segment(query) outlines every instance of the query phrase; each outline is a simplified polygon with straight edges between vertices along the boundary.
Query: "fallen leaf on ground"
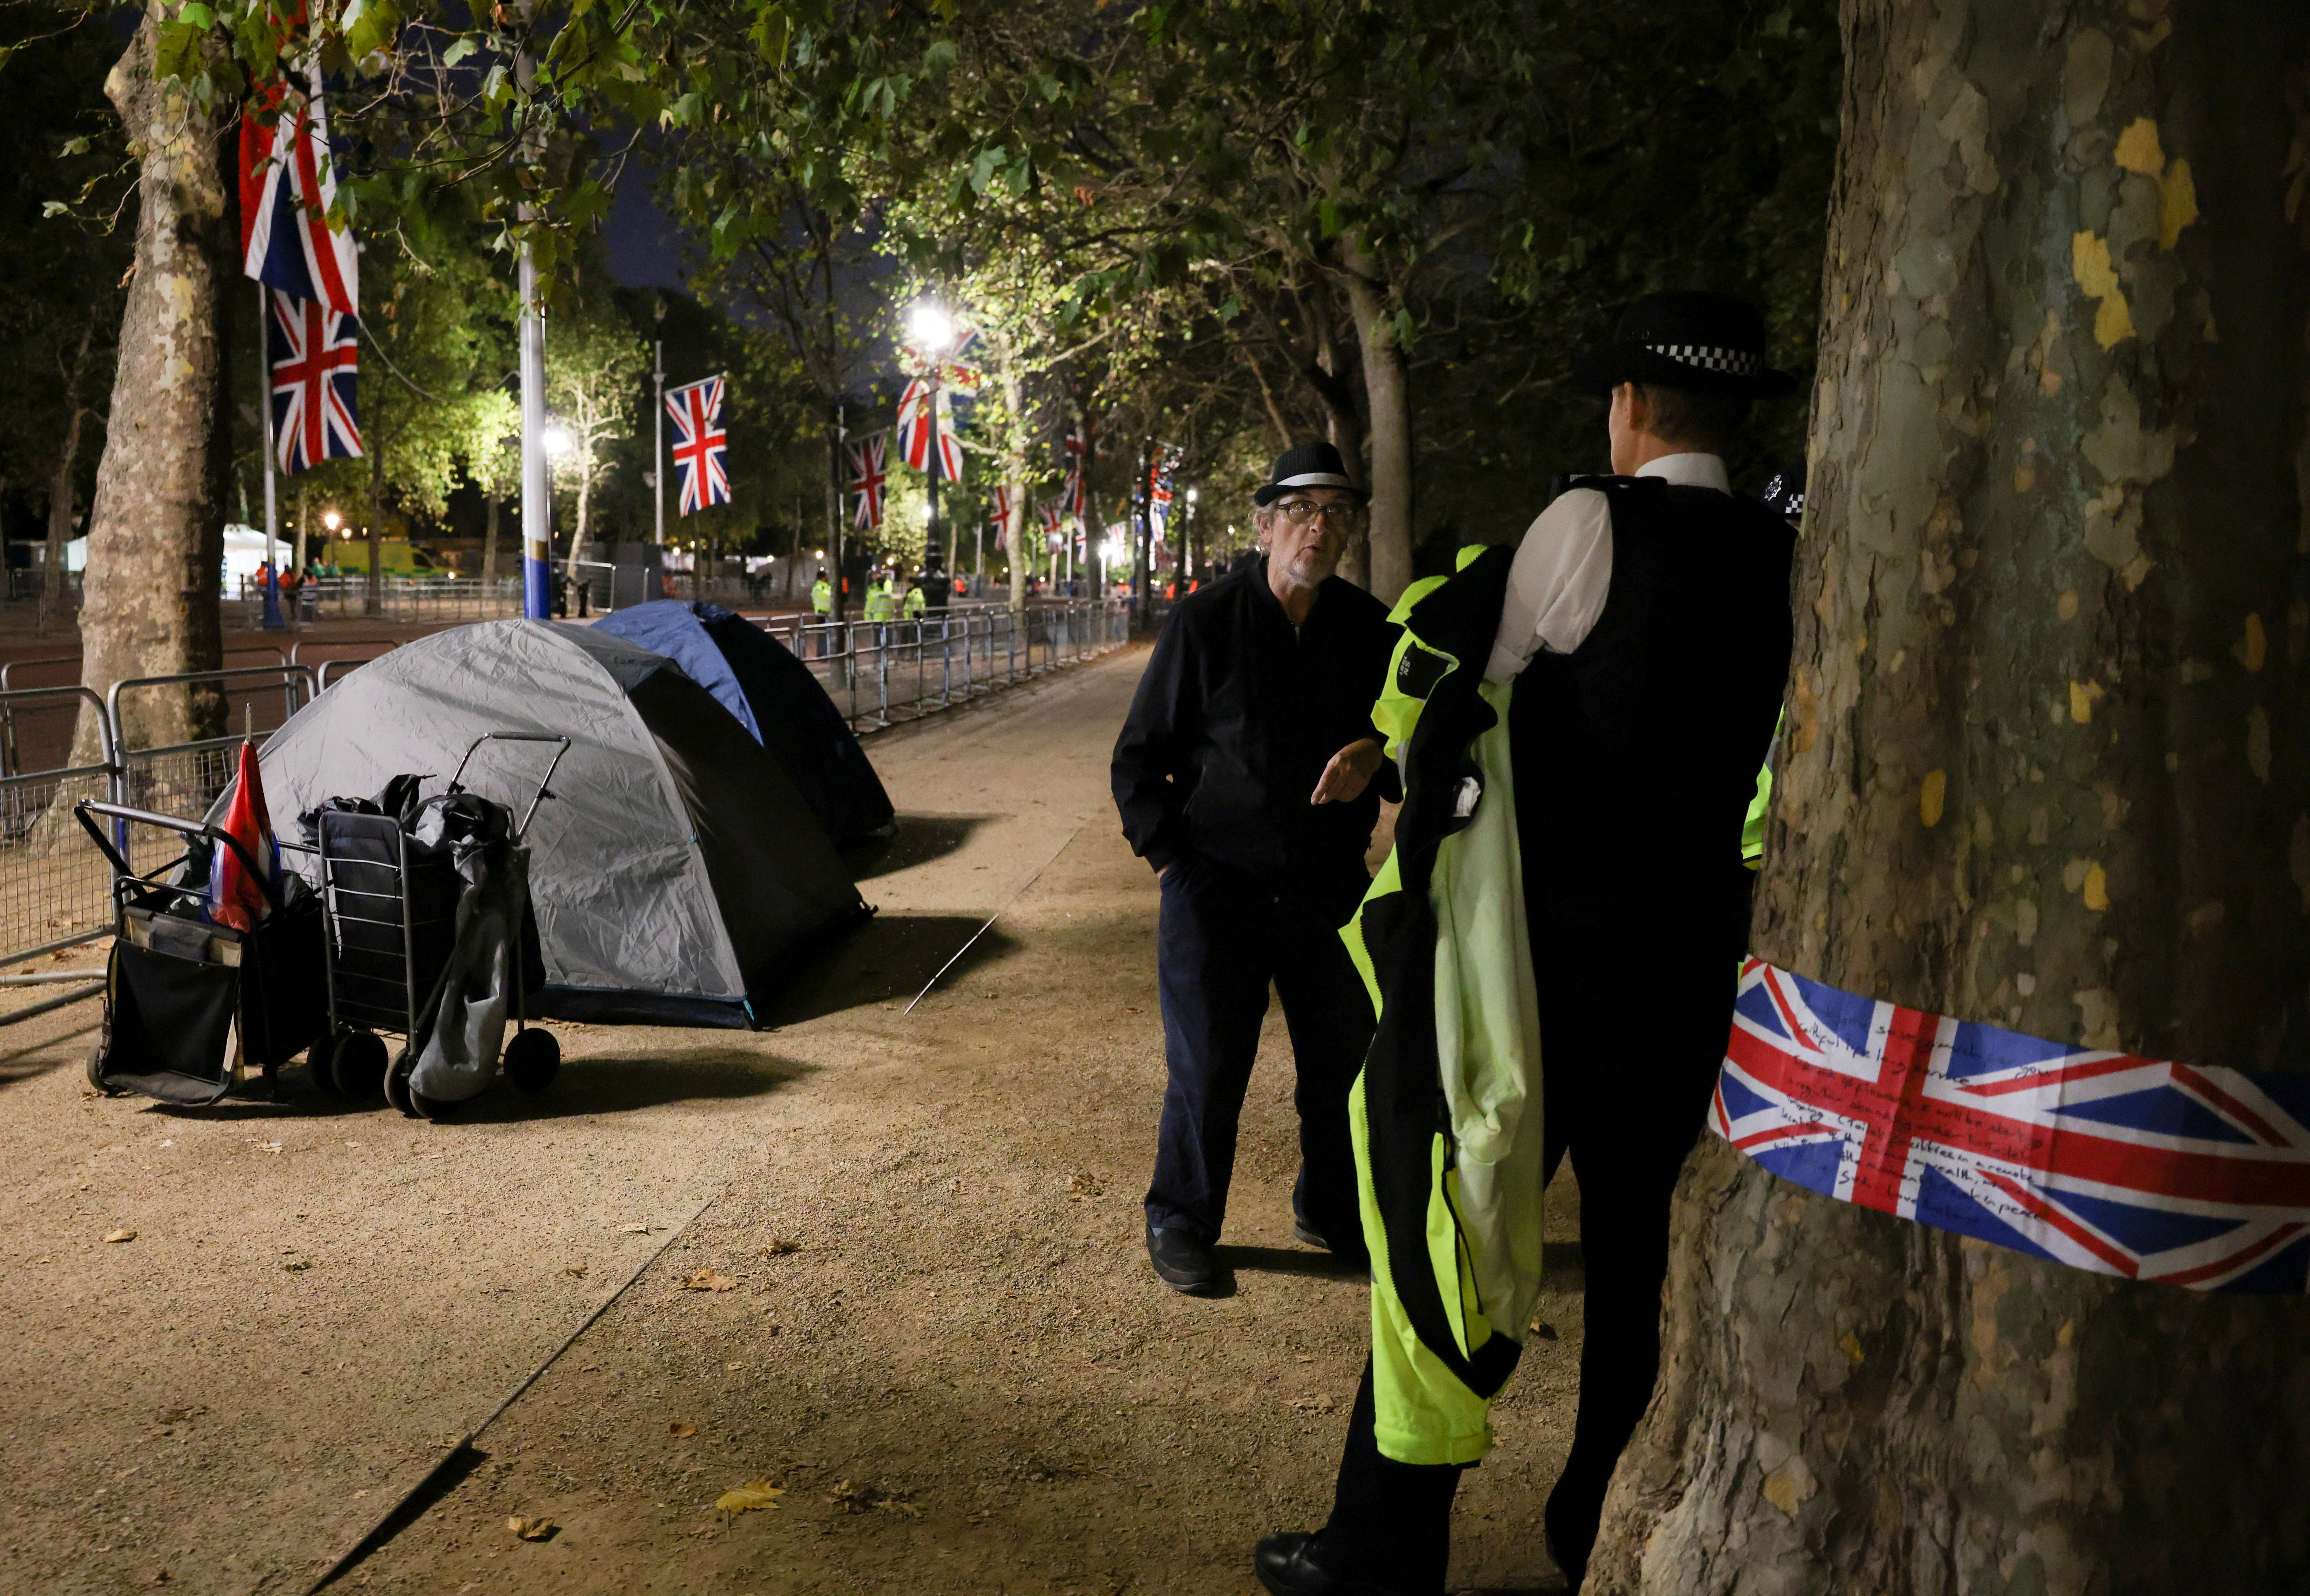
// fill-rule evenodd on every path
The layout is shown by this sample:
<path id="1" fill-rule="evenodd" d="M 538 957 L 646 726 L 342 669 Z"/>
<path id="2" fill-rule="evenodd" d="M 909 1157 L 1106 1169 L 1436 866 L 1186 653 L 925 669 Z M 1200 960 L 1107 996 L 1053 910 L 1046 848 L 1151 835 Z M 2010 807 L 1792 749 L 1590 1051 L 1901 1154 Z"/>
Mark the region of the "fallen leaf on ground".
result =
<path id="1" fill-rule="evenodd" d="M 309 1270 L 312 1266 L 310 1261 L 300 1260 L 292 1260 L 282 1263 L 282 1267 L 284 1271 L 291 1272 L 300 1272 Z"/>
<path id="2" fill-rule="evenodd" d="M 1559 1340 L 1558 1332 L 1551 1325 L 1544 1322 L 1535 1319 L 1531 1325 L 1531 1333 L 1540 1340 L 1551 1341 Z"/>
<path id="3" fill-rule="evenodd" d="M 1087 1172 L 1076 1172 L 1068 1176 L 1068 1190 L 1070 1193 L 1079 1197 L 1096 1197 L 1103 1195 L 1104 1190 L 1102 1183 L 1097 1175 Z"/>
<path id="4" fill-rule="evenodd" d="M 697 1435 L 697 1427 L 691 1423 L 678 1420 L 669 1422 L 669 1434 L 677 1438 L 686 1438 Z"/>
<path id="5" fill-rule="evenodd" d="M 522 1540 L 541 1541 L 551 1539 L 558 1527 L 551 1519 L 544 1517 L 532 1518 L 510 1515 L 507 1521 L 507 1528 Z"/>
<path id="6" fill-rule="evenodd" d="M 705 1291 L 725 1291 L 733 1288 L 737 1282 L 734 1279 L 708 1267 L 697 1272 L 684 1283 L 684 1289 Z"/>
<path id="7" fill-rule="evenodd" d="M 774 1508 L 778 1505 L 777 1498 L 784 1494 L 783 1488 L 771 1486 L 767 1480 L 756 1479 L 734 1488 L 719 1496 L 715 1505 L 720 1510 L 733 1514 Z"/>
<path id="8" fill-rule="evenodd" d="M 109 1232 L 102 1239 L 106 1244 L 115 1244 L 131 1242 L 137 1238 L 138 1233 L 135 1228 L 122 1227 Z"/>
<path id="9" fill-rule="evenodd" d="M 800 1250 L 801 1245 L 798 1241 L 773 1236 L 762 1250 L 762 1256 L 771 1256 L 790 1253 Z"/>
<path id="10" fill-rule="evenodd" d="M 1336 1404 L 1330 1395 L 1313 1395 L 1293 1399 L 1290 1404 L 1293 1410 L 1300 1412 L 1327 1414 L 1335 1410 Z"/>
<path id="11" fill-rule="evenodd" d="M 583 1264 L 564 1267 L 564 1273 L 570 1277 L 582 1279 L 586 1277 L 588 1271 L 587 1266 Z"/>
<path id="12" fill-rule="evenodd" d="M 161 1423 L 169 1425 L 187 1422 L 207 1414 L 209 1410 L 206 1406 L 195 1404 L 175 1407 L 165 1410 L 161 1417 Z"/>
<path id="13" fill-rule="evenodd" d="M 623 1234 L 648 1235 L 650 1227 L 646 1225 L 628 1225 L 621 1227 Z"/>

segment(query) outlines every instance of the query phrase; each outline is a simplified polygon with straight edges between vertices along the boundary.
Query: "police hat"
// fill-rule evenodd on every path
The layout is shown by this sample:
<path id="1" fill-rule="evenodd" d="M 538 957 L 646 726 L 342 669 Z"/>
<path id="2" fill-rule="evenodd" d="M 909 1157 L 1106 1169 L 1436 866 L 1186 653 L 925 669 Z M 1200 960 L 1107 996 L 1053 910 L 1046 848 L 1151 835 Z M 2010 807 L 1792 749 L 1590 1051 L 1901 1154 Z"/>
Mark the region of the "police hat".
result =
<path id="1" fill-rule="evenodd" d="M 1602 395 L 1628 381 L 1767 399 L 1785 395 L 1796 388 L 1795 377 L 1768 366 L 1765 322 L 1757 308 L 1733 296 L 1703 291 L 1672 291 L 1650 294 L 1631 304 L 1622 315 L 1611 343 L 1588 350 L 1576 363 L 1571 381 L 1577 391 Z"/>
<path id="2" fill-rule="evenodd" d="M 1328 441 L 1319 440 L 1293 446 L 1276 459 L 1269 482 L 1257 489 L 1253 496 L 1255 506 L 1264 507 L 1289 490 L 1305 488 L 1333 488 L 1350 492 L 1359 500 L 1368 501 L 1370 495 L 1352 480 L 1337 448 Z"/>

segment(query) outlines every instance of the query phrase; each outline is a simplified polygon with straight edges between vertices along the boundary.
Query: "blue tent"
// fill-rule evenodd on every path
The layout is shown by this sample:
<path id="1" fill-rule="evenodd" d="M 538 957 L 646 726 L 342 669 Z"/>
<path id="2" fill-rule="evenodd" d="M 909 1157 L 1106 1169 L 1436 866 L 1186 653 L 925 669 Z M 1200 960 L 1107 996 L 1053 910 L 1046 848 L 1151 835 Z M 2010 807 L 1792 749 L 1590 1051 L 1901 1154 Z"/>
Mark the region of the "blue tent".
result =
<path id="1" fill-rule="evenodd" d="M 595 626 L 667 658 L 725 707 L 779 765 L 838 847 L 880 834 L 892 823 L 893 807 L 850 727 L 807 666 L 765 630 L 732 612 L 709 603 L 662 600 L 615 611 Z"/>

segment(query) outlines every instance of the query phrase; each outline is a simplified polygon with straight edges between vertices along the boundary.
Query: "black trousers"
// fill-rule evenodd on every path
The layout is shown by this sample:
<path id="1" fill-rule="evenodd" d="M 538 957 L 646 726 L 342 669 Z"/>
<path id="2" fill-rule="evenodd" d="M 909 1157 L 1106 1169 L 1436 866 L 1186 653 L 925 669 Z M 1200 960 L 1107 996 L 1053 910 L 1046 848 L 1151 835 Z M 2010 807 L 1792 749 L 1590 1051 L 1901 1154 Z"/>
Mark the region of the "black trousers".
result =
<path id="1" fill-rule="evenodd" d="M 1346 1101 L 1375 1027 L 1368 995 L 1338 934 L 1361 891 L 1360 872 L 1302 889 L 1280 887 L 1204 858 L 1189 854 L 1177 861 L 1162 880 L 1158 959 L 1168 1075 L 1146 1210 L 1151 1226 L 1181 1226 L 1209 1245 L 1221 1235 L 1240 1119 L 1272 983 L 1283 1008 L 1295 1056 L 1302 1161 L 1294 1213 L 1324 1236 L 1335 1253 L 1352 1261 L 1364 1255 Z"/>
<path id="2" fill-rule="evenodd" d="M 1670 1201 L 1680 1167 L 1702 1128 L 1729 1030 L 1738 954 L 1747 937 L 1750 880 L 1745 870 L 1725 889 L 1676 906 L 1538 900 L 1530 906 L 1541 1019 L 1547 1178 L 1568 1152 L 1578 1181 L 1585 1284 L 1580 1393 L 1572 1448 L 1544 1511 L 1550 1548 L 1576 1589 L 1590 1557 L 1611 1474 L 1650 1399 L 1659 1372 L 1661 1297 L 1668 1262 Z M 1338 1570 L 1358 1569 L 1420 1596 L 1442 1590 L 1455 1467 L 1403 1465 L 1381 1457 L 1373 1440 L 1368 1366 L 1343 1455 L 1333 1517 L 1323 1533 L 1324 1548 Z"/>

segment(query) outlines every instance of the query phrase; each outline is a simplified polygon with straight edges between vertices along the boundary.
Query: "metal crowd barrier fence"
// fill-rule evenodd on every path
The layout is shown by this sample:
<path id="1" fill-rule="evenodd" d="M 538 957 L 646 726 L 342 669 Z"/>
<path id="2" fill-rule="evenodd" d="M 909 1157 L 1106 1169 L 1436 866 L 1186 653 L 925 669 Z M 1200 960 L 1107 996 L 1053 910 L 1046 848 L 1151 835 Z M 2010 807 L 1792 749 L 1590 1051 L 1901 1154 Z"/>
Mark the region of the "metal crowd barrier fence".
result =
<path id="1" fill-rule="evenodd" d="M 117 774 L 113 802 L 161 814 L 189 819 L 203 815 L 232 778 L 239 747 L 245 734 L 261 744 L 280 722 L 258 728 L 252 718 L 242 733 L 145 748 L 126 748 L 120 705 L 124 695 L 171 687 L 213 684 L 223 689 L 245 683 L 259 690 L 277 682 L 282 693 L 282 722 L 317 692 L 313 669 L 303 664 L 282 664 L 126 679 L 113 684 L 106 697 L 105 712 L 113 732 Z M 173 845 L 169 835 L 148 827 L 149 835 L 126 839 L 154 854 L 149 860 L 128 855 L 140 871 L 164 861 L 158 854 Z"/>
<path id="2" fill-rule="evenodd" d="M 1030 603 L 1017 616 L 1004 604 L 959 606 L 912 619 L 806 623 L 798 618 L 769 627 L 812 671 L 855 728 L 872 730 L 915 718 L 1121 646 L 1129 640 L 1129 606 L 1116 600 Z"/>
<path id="3" fill-rule="evenodd" d="M 100 938 L 112 929 L 110 870 L 71 820 L 70 807 L 82 798 L 105 798 L 114 794 L 119 771 L 118 753 L 104 704 L 94 691 L 76 685 L 0 690 L 0 710 L 13 721 L 17 715 L 69 713 L 75 724 L 85 712 L 98 731 L 101 763 L 0 775 L 0 941 L 22 946 L 0 958 L 0 967 L 49 954 Z M 0 1025 L 48 1011 L 59 1003 L 47 1002 L 0 1015 Z M 51 977 L 56 972 L 40 971 L 0 978 L 14 985 Z M 94 993 L 92 988 L 69 995 L 72 1001 Z M 63 745 L 69 750 L 72 730 L 66 728 Z"/>
<path id="4" fill-rule="evenodd" d="M 479 578 L 386 577 L 380 579 L 377 618 L 395 620 L 475 620 L 521 615 L 523 597 L 518 576 L 482 583 Z M 281 603 L 284 619 L 300 626 L 320 620 L 369 616 L 367 577 L 361 574 L 308 578 L 283 591 Z M 264 594 L 246 581 L 240 601 L 246 608 L 245 622 L 253 629 L 262 618 Z"/>

